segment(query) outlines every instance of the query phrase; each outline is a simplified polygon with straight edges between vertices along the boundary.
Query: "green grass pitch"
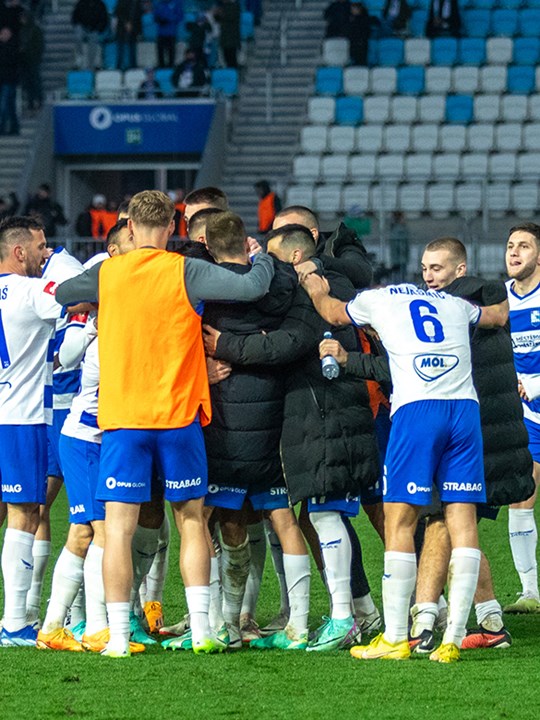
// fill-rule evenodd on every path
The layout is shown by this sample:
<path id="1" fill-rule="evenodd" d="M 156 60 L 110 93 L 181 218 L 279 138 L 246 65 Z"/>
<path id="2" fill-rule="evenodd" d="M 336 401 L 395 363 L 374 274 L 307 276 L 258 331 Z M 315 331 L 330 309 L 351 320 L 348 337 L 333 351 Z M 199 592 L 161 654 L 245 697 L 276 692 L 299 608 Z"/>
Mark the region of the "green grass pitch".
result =
<path id="1" fill-rule="evenodd" d="M 124 661 L 87 654 L 75 654 L 29 649 L 0 649 L 0 719 L 44 719 L 79 718 L 117 720 L 232 718 L 244 720 L 288 719 L 339 720 L 359 719 L 393 720 L 399 718 L 485 720 L 537 718 L 540 710 L 540 616 L 506 616 L 515 643 L 509 650 L 482 650 L 463 653 L 461 662 L 451 667 L 428 662 L 427 658 L 415 658 L 407 662 L 365 662 L 353 660 L 345 651 L 316 654 L 277 651 L 261 652 L 246 650 L 219 656 L 197 657 L 191 653 L 165 652 L 160 647 Z M 502 511 L 498 522 L 481 522 L 482 543 L 492 566 L 498 598 L 504 604 L 513 599 L 519 587 L 507 540 L 507 512 Z M 357 521 L 363 544 L 366 567 L 376 602 L 380 604 L 382 547 L 363 514 Z M 175 623 L 186 610 L 177 563 L 178 540 L 173 536 L 170 571 L 165 596 L 165 621 Z M 265 623 L 277 610 L 277 586 L 268 556 L 259 609 L 259 621 Z M 52 511 L 54 559 L 57 555 L 67 530 L 67 508 L 63 491 Z M 327 597 L 316 571 L 312 575 L 311 626 L 315 628 L 327 610 Z M 51 562 L 45 587 L 45 600 L 50 587 Z"/>

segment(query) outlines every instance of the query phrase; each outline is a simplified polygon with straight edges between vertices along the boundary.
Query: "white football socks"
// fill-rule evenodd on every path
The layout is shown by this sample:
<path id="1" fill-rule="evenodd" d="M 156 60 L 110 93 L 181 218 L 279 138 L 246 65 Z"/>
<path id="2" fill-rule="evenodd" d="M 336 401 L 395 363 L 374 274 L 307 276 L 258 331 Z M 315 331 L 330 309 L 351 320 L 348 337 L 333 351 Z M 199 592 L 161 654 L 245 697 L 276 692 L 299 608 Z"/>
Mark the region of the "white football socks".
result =
<path id="1" fill-rule="evenodd" d="M 351 581 L 351 559 L 352 553 L 349 535 L 342 520 L 340 513 L 332 511 L 310 513 L 309 517 L 318 535 L 325 568 L 326 584 L 331 597 L 331 619 L 342 620 L 350 617 L 352 604 Z"/>
<path id="2" fill-rule="evenodd" d="M 32 555 L 33 553 L 34 568 L 32 576 L 32 583 L 27 596 L 27 622 L 32 623 L 38 620 L 40 615 L 41 600 L 44 578 L 48 562 L 51 552 L 51 541 L 35 540 L 33 546 Z"/>
<path id="3" fill-rule="evenodd" d="M 86 622 L 85 635 L 91 636 L 107 627 L 107 613 L 106 609 L 102 567 L 103 561 L 103 548 L 91 543 L 88 549 L 87 555 L 84 564 L 84 576 L 86 611 Z"/>
<path id="4" fill-rule="evenodd" d="M 289 615 L 289 600 L 287 590 L 287 585 L 285 575 L 283 556 L 283 551 L 278 537 L 274 530 L 270 520 L 265 520 L 264 523 L 267 540 L 271 553 L 272 560 L 275 572 L 278 579 L 280 591 L 280 614 Z"/>
<path id="5" fill-rule="evenodd" d="M 288 626 L 297 636 L 308 632 L 308 620 L 310 593 L 310 559 L 308 555 L 297 555 L 283 554 L 283 563 L 288 592 L 290 611 Z"/>
<path id="6" fill-rule="evenodd" d="M 538 536 L 533 509 L 509 509 L 509 520 L 508 524 L 510 545 L 515 566 L 521 580 L 523 593 L 539 598 L 536 552 Z"/>
<path id="7" fill-rule="evenodd" d="M 466 624 L 472 604 L 477 585 L 480 565 L 481 551 L 475 548 L 459 547 L 452 550 L 449 567 L 448 602 L 448 623 L 443 638 L 443 644 L 454 643 L 459 649 L 466 632 Z"/>
<path id="8" fill-rule="evenodd" d="M 64 626 L 68 611 L 74 602 L 83 581 L 83 570 L 84 558 L 77 556 L 64 547 L 55 565 L 52 582 L 51 595 L 42 629 L 45 634 Z"/>
<path id="9" fill-rule="evenodd" d="M 162 602 L 163 596 L 163 590 L 167 576 L 169 561 L 170 523 L 166 513 L 159 532 L 157 547 L 157 552 L 154 558 L 149 572 L 146 578 L 146 586 L 145 601 L 150 602 L 155 601 Z"/>
<path id="10" fill-rule="evenodd" d="M 420 636 L 424 630 L 428 630 L 432 632 L 439 613 L 438 603 L 434 602 L 426 602 L 422 603 L 416 603 L 411 609 L 412 624 L 411 633 L 411 637 L 416 638 Z"/>
<path id="11" fill-rule="evenodd" d="M 1 560 L 4 585 L 4 606 L 3 627 L 10 632 L 14 632 L 23 628 L 27 623 L 27 611 L 26 604 L 28 592 L 32 583 L 33 563 L 32 549 L 34 542 L 34 534 L 10 528 L 6 528 Z"/>
<path id="12" fill-rule="evenodd" d="M 241 611 L 242 615 L 247 614 L 254 618 L 263 575 L 266 555 L 266 541 L 264 523 L 262 521 L 248 526 L 248 532 L 250 551 L 250 569 L 247 581 Z"/>
<path id="13" fill-rule="evenodd" d="M 210 593 L 209 614 L 209 620 L 210 626 L 214 631 L 218 632 L 224 623 L 223 610 L 223 603 L 220 573 L 220 564 L 217 557 L 210 557 L 210 584 L 209 589 Z"/>
<path id="14" fill-rule="evenodd" d="M 504 624 L 502 616 L 502 609 L 500 603 L 495 599 L 475 604 L 476 617 L 478 625 L 483 627 L 493 632 L 498 632 L 503 628 Z"/>
<path id="15" fill-rule="evenodd" d="M 108 618 L 109 620 L 110 638 L 106 649 L 121 653 L 126 653 L 129 647 L 130 629 L 130 602 L 112 602 L 106 604 Z"/>
<path id="16" fill-rule="evenodd" d="M 408 624 L 410 600 L 416 584 L 416 557 L 414 553 L 407 553 L 387 550 L 384 554 L 384 572 L 382 584 L 383 603 L 385 623 L 384 638 L 391 643 L 396 643 L 408 639 Z"/>
<path id="17" fill-rule="evenodd" d="M 194 645 L 209 637 L 211 632 L 209 622 L 210 590 L 208 586 L 193 586 L 185 588 L 186 598 L 190 620 L 190 625 L 192 633 L 192 640 Z"/>
<path id="18" fill-rule="evenodd" d="M 246 537 L 245 541 L 237 547 L 228 546 L 222 540 L 221 567 L 221 578 L 223 593 L 223 616 L 226 622 L 238 628 L 243 599 L 250 568 L 250 552 L 249 537 Z"/>
<path id="19" fill-rule="evenodd" d="M 137 525 L 132 542 L 133 582 L 130 599 L 132 610 L 140 609 L 138 599 L 139 589 L 143 579 L 149 572 L 155 556 L 157 552 L 160 529 L 153 529 L 147 528 Z"/>
<path id="20" fill-rule="evenodd" d="M 85 610 L 85 592 L 84 583 L 82 582 L 69 611 L 69 627 L 73 628 L 82 622 L 85 622 L 86 617 Z M 83 574 L 84 576 L 84 569 Z"/>

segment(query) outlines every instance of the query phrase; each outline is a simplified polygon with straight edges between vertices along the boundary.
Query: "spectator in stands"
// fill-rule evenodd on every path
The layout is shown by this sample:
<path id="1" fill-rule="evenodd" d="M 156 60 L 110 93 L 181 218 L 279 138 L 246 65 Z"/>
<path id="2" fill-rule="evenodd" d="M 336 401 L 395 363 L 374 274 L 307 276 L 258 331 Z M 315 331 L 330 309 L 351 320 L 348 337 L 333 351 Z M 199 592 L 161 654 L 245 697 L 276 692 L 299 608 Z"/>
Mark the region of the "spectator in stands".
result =
<path id="1" fill-rule="evenodd" d="M 406 0 L 386 0 L 382 15 L 381 30 L 381 34 L 386 35 L 405 35 L 407 31 L 408 22 L 412 13 L 411 8 Z"/>
<path id="2" fill-rule="evenodd" d="M 157 47 L 158 67 L 174 67 L 175 63 L 176 49 L 176 39 L 179 24 L 182 22 L 184 14 L 182 0 L 158 0 L 154 6 L 153 14 L 157 27 Z"/>
<path id="3" fill-rule="evenodd" d="M 324 14 L 324 18 L 326 22 L 326 29 L 325 38 L 341 37 L 345 38 L 349 37 L 349 28 L 351 12 L 351 4 L 349 0 L 335 0 L 326 7 Z"/>
<path id="4" fill-rule="evenodd" d="M 137 95 L 137 99 L 159 99 L 163 98 L 163 92 L 159 83 L 156 79 L 153 68 L 146 68 L 145 70 L 146 76 L 140 85 Z"/>
<path id="5" fill-rule="evenodd" d="M 171 83 L 176 91 L 176 95 L 180 97 L 195 97 L 201 94 L 203 90 L 208 83 L 208 77 L 204 62 L 194 51 L 187 49 L 185 53 L 184 60 L 175 69 L 171 78 Z"/>
<path id="6" fill-rule="evenodd" d="M 216 11 L 216 18 L 220 24 L 220 47 L 222 52 L 225 65 L 229 68 L 238 68 L 238 61 L 237 54 L 241 46 L 240 20 L 241 16 L 240 6 L 237 0 L 221 0 Z"/>
<path id="7" fill-rule="evenodd" d="M 365 5 L 361 2 L 356 2 L 351 4 L 351 12 L 349 21 L 348 34 L 350 45 L 350 57 L 352 65 L 363 66 L 367 66 L 368 62 L 368 57 L 369 39 L 372 21 Z"/>
<path id="8" fill-rule="evenodd" d="M 15 192 L 11 192 L 8 196 L 9 200 L 7 200 L 3 197 L 0 197 L 0 222 L 7 218 L 16 215 L 20 206 L 20 202 Z"/>
<path id="9" fill-rule="evenodd" d="M 184 238 L 188 237 L 187 226 L 185 218 L 185 213 L 186 205 L 184 201 L 185 197 L 185 190 L 182 188 L 178 188 L 168 193 L 175 205 L 175 214 L 174 218 L 175 226 L 174 235 Z"/>
<path id="10" fill-rule="evenodd" d="M 44 48 L 44 36 L 40 25 L 29 11 L 24 10 L 21 16 L 20 50 L 21 70 L 21 79 L 26 108 L 31 112 L 37 111 L 41 108 L 43 100 L 43 93 L 41 77 L 41 66 Z"/>
<path id="11" fill-rule="evenodd" d="M 17 38 L 9 26 L 0 27 L 0 135 L 19 135 L 19 122 L 16 107 L 16 91 L 20 76 L 20 63 Z"/>
<path id="12" fill-rule="evenodd" d="M 263 13 L 263 5 L 262 0 L 246 0 L 245 6 L 247 11 L 252 13 L 254 17 L 254 23 L 257 27 L 260 25 Z"/>
<path id="13" fill-rule="evenodd" d="M 459 37 L 461 33 L 461 21 L 458 0 L 431 0 L 430 8 L 426 28 L 426 36 L 430 38 L 447 36 L 452 37 Z"/>
<path id="14" fill-rule="evenodd" d="M 75 67 L 82 68 L 96 69 L 98 65 L 98 46 L 102 35 L 107 30 L 109 23 L 108 12 L 103 0 L 78 0 L 73 10 L 71 22 L 74 27 L 75 37 Z M 87 56 L 85 62 L 84 47 L 85 42 L 87 46 Z"/>
<path id="15" fill-rule="evenodd" d="M 11 30 L 17 43 L 19 42 L 19 36 L 21 25 L 21 17 L 23 10 L 20 0 L 4 0 L 4 2 L 0 4 L 0 28 L 7 27 Z"/>
<path id="16" fill-rule="evenodd" d="M 105 211 L 106 201 L 106 197 L 102 194 L 97 193 L 92 199 L 92 203 L 78 216 L 75 227 L 77 235 L 81 237 L 100 237 L 101 220 Z"/>
<path id="17" fill-rule="evenodd" d="M 282 205 L 279 196 L 271 190 L 269 183 L 265 180 L 260 180 L 253 185 L 259 198 L 258 209 L 258 229 L 259 233 L 266 233 L 270 231 L 276 214 L 281 210 Z"/>
<path id="18" fill-rule="evenodd" d="M 137 39 L 142 30 L 142 16 L 143 12 L 142 7 L 141 0 L 118 0 L 115 12 L 115 16 L 117 21 L 116 30 L 117 54 L 117 69 L 125 70 L 129 68 L 137 67 Z"/>
<path id="19" fill-rule="evenodd" d="M 394 212 L 389 234 L 390 254 L 390 258 L 392 278 L 392 282 L 399 283 L 406 281 L 407 277 L 407 269 L 410 253 L 410 243 L 409 232 L 402 212 Z"/>
<path id="20" fill-rule="evenodd" d="M 42 183 L 38 188 L 36 192 L 27 202 L 24 214 L 34 217 L 43 224 L 46 237 L 51 238 L 56 237 L 57 231 L 57 225 L 65 226 L 68 222 L 65 216 L 61 205 L 53 199 L 50 185 L 46 183 Z"/>

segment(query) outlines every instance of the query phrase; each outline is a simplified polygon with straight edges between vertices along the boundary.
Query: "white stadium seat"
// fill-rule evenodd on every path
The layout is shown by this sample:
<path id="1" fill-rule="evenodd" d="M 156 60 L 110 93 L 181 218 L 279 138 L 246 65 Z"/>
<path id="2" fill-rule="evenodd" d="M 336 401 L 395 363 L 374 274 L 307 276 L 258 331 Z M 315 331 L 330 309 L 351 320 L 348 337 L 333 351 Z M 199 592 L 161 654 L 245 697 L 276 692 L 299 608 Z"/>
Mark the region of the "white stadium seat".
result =
<path id="1" fill-rule="evenodd" d="M 409 150 L 410 144 L 410 135 L 411 131 L 409 125 L 389 125 L 384 128 L 383 139 L 383 143 L 384 149 L 388 152 L 398 152 L 405 153 Z"/>
<path id="2" fill-rule="evenodd" d="M 95 89 L 94 91 L 97 98 L 101 100 L 109 100 L 121 98 L 123 93 L 123 76 L 121 71 L 117 70 L 100 70 L 95 73 Z"/>
<path id="3" fill-rule="evenodd" d="M 531 217 L 537 212 L 538 206 L 538 182 L 533 183 L 520 183 L 516 184 L 511 187 L 511 205 L 514 210 L 522 216 Z"/>
<path id="4" fill-rule="evenodd" d="M 351 182 L 356 183 L 360 181 L 373 181 L 376 175 L 376 160 L 377 156 L 373 154 L 361 154 L 356 155 L 351 155 L 349 162 L 349 175 Z"/>
<path id="5" fill-rule="evenodd" d="M 363 153 L 377 153 L 382 149 L 383 135 L 383 125 L 368 125 L 358 127 L 356 131 L 356 146 L 357 150 Z"/>
<path id="6" fill-rule="evenodd" d="M 486 59 L 489 64 L 507 64 L 511 63 L 513 55 L 513 43 L 511 38 L 493 37 L 487 39 L 486 48 Z"/>
<path id="7" fill-rule="evenodd" d="M 470 152 L 481 152 L 488 153 L 493 150 L 494 140 L 494 126 L 490 123 L 475 123 L 467 127 L 467 146 Z"/>
<path id="8" fill-rule="evenodd" d="M 433 156 L 433 179 L 436 181 L 457 181 L 460 173 L 460 155 L 456 153 L 443 153 Z"/>
<path id="9" fill-rule="evenodd" d="M 501 103 L 501 117 L 504 122 L 523 122 L 528 119 L 529 107 L 529 98 L 524 95 L 503 95 Z"/>
<path id="10" fill-rule="evenodd" d="M 345 38 L 328 38 L 323 41 L 323 53 L 322 51 L 323 64 L 329 66 L 345 66 L 349 60 L 349 41 Z"/>
<path id="11" fill-rule="evenodd" d="M 313 209 L 317 212 L 325 214 L 335 214 L 342 211 L 342 200 L 341 196 L 342 190 L 342 185 L 322 185 L 315 187 L 313 198 Z"/>
<path id="12" fill-rule="evenodd" d="M 410 181 L 423 180 L 428 180 L 432 174 L 432 155 L 427 153 L 417 153 L 413 154 L 410 154 L 405 157 L 405 162 L 404 171 L 406 179 Z"/>
<path id="13" fill-rule="evenodd" d="M 482 180 L 486 177 L 488 168 L 488 158 L 486 153 L 482 152 L 473 152 L 469 153 L 466 153 L 461 156 L 461 173 L 464 179 L 467 180 L 473 178 L 480 180 Z"/>
<path id="14" fill-rule="evenodd" d="M 491 216 L 496 217 L 502 217 L 508 210 L 510 206 L 510 184 L 503 182 L 494 182 L 486 185 L 486 198 L 487 208 Z"/>
<path id="15" fill-rule="evenodd" d="M 335 99 L 328 97 L 311 97 L 308 102 L 308 121 L 315 124 L 331 124 L 334 122 L 335 114 Z"/>
<path id="16" fill-rule="evenodd" d="M 444 121 L 446 108 L 446 96 L 442 95 L 425 95 L 427 96 L 420 97 L 418 101 L 419 121 L 426 123 L 440 123 Z"/>
<path id="17" fill-rule="evenodd" d="M 517 163 L 517 174 L 520 179 L 525 180 L 529 180 L 538 179 L 540 168 L 540 153 L 524 153 L 518 156 Z"/>
<path id="18" fill-rule="evenodd" d="M 438 149 L 439 143 L 438 125 L 432 124 L 425 124 L 423 125 L 418 125 L 413 127 L 412 132 L 412 140 L 411 144 L 412 148 L 415 152 L 434 152 Z"/>
<path id="19" fill-rule="evenodd" d="M 313 185 L 301 184 L 303 185 L 293 185 L 288 187 L 286 193 L 286 205 L 290 206 L 293 205 L 301 205 L 307 207 L 313 207 Z"/>
<path id="20" fill-rule="evenodd" d="M 326 152 L 327 148 L 327 140 L 328 126 L 313 125 L 307 125 L 302 128 L 300 146 L 302 153 L 309 154 L 320 154 Z"/>
<path id="21" fill-rule="evenodd" d="M 530 151 L 540 151 L 540 125 L 536 123 L 532 123 L 524 126 L 523 133 L 523 146 L 525 150 Z"/>
<path id="22" fill-rule="evenodd" d="M 390 99 L 390 120 L 394 123 L 413 123 L 417 118 L 418 100 L 416 97 L 402 96 L 397 95 Z"/>
<path id="23" fill-rule="evenodd" d="M 429 94 L 444 94 L 450 92 L 451 88 L 451 82 L 452 78 L 451 73 L 451 68 L 444 66 L 436 66 L 434 67 L 428 67 L 425 72 L 425 92 Z"/>
<path id="24" fill-rule="evenodd" d="M 454 152 L 459 153 L 465 150 L 466 144 L 466 127 L 463 125 L 441 125 L 439 134 L 440 144 L 440 149 L 445 152 Z"/>
<path id="25" fill-rule="evenodd" d="M 402 154 L 394 153 L 389 153 L 387 154 L 379 155 L 376 168 L 377 174 L 380 179 L 391 179 L 397 181 L 402 179 L 404 172 L 404 159 Z"/>
<path id="26" fill-rule="evenodd" d="M 348 176 L 348 154 L 338 154 L 334 153 L 323 157 L 321 161 L 320 173 L 322 181 L 332 183 L 345 182 Z"/>
<path id="27" fill-rule="evenodd" d="M 426 66 L 430 64 L 431 56 L 431 44 L 429 39 L 425 38 L 407 38 L 405 42 L 404 56 L 406 65 L 419 65 Z"/>
<path id="28" fill-rule="evenodd" d="M 397 72 L 395 68 L 387 67 L 381 67 L 379 68 L 374 68 L 370 70 L 370 92 L 375 95 L 391 95 L 396 92 L 397 76 Z"/>
<path id="29" fill-rule="evenodd" d="M 356 137 L 355 128 L 350 126 L 334 126 L 329 128 L 328 133 L 328 146 L 330 152 L 341 153 L 351 153 L 355 149 Z"/>
<path id="30" fill-rule="evenodd" d="M 438 183 L 427 186 L 426 203 L 428 211 L 435 217 L 446 217 L 454 208 L 454 185 L 451 183 Z"/>
<path id="31" fill-rule="evenodd" d="M 516 172 L 516 155 L 513 153 L 493 153 L 488 159 L 488 171 L 492 180 L 506 179 L 510 179 L 514 177 Z"/>
<path id="32" fill-rule="evenodd" d="M 471 66 L 458 66 L 453 69 L 452 86 L 453 92 L 463 94 L 473 94 L 477 92 L 479 84 L 479 68 Z"/>
<path id="33" fill-rule="evenodd" d="M 456 193 L 455 197 L 456 203 L 456 209 L 461 212 L 477 212 L 481 210 L 482 206 L 482 188 L 480 184 L 476 183 L 465 183 L 456 185 Z"/>
<path id="34" fill-rule="evenodd" d="M 366 98 L 364 102 L 364 122 L 370 124 L 370 123 L 383 124 L 389 121 L 389 116 L 390 100 L 389 96 L 384 95 L 380 96 L 371 96 Z"/>
<path id="35" fill-rule="evenodd" d="M 476 95 L 474 99 L 474 118 L 476 122 L 496 122 L 500 117 L 500 95 L 490 94 L 485 95 Z"/>
<path id="36" fill-rule="evenodd" d="M 344 186 L 342 199 L 343 201 L 343 208 L 345 212 L 349 212 L 352 208 L 359 208 L 364 210 L 368 207 L 369 201 L 369 183 L 363 184 L 353 184 Z"/>
<path id="37" fill-rule="evenodd" d="M 343 72 L 343 86 L 344 94 L 349 95 L 354 95 L 363 96 L 368 92 L 369 84 L 369 70 L 365 67 L 354 67 L 346 67 Z"/>
<path id="38" fill-rule="evenodd" d="M 293 174 L 296 181 L 303 182 L 314 182 L 319 178 L 320 172 L 320 156 L 300 155 L 294 158 L 293 165 Z"/>
<path id="39" fill-rule="evenodd" d="M 540 121 L 540 94 L 530 95 L 529 100 L 528 114 L 531 121 Z"/>
<path id="40" fill-rule="evenodd" d="M 398 206 L 400 210 L 404 212 L 410 217 L 415 217 L 421 214 L 425 209 L 425 205 L 426 201 L 425 196 L 425 185 L 422 183 L 403 183 L 398 190 Z"/>
<path id="41" fill-rule="evenodd" d="M 140 68 L 133 68 L 125 71 L 123 80 L 125 95 L 131 98 L 137 98 L 137 95 L 142 82 L 145 80 L 146 76 L 144 69 Z"/>
<path id="42" fill-rule="evenodd" d="M 522 148 L 522 126 L 518 123 L 509 123 L 496 126 L 495 131 L 495 150 L 502 152 L 506 152 L 511 151 L 515 152 Z"/>
<path id="43" fill-rule="evenodd" d="M 396 210 L 398 201 L 397 198 L 397 191 L 398 187 L 395 183 L 388 182 L 373 185 L 371 189 L 371 208 L 375 211 L 382 211 L 391 212 Z"/>
<path id="44" fill-rule="evenodd" d="M 480 71 L 480 91 L 484 93 L 490 93 L 494 94 L 503 92 L 506 90 L 507 78 L 507 69 L 505 65 L 489 65 L 481 68 Z"/>

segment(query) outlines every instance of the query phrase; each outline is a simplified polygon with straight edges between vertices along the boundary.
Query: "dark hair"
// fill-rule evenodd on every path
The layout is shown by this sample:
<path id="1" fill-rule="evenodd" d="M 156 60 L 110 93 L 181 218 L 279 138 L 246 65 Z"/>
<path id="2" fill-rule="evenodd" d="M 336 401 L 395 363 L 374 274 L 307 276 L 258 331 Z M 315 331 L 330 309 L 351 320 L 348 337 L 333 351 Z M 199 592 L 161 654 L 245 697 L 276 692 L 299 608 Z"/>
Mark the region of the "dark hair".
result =
<path id="1" fill-rule="evenodd" d="M 246 233 L 244 224 L 239 215 L 229 211 L 215 213 L 207 219 L 206 228 L 206 242 L 209 252 L 217 259 L 225 255 L 234 256 L 240 255 L 244 252 L 245 246 Z"/>
<path id="2" fill-rule="evenodd" d="M 319 224 L 318 217 L 315 212 L 306 206 L 297 205 L 293 205 L 284 208 L 276 214 L 275 218 L 281 218 L 293 213 L 301 216 L 304 222 L 299 223 L 309 228 L 314 227 L 319 228 Z"/>
<path id="3" fill-rule="evenodd" d="M 224 211 L 217 208 L 205 208 L 196 212 L 188 221 L 188 237 L 193 241 L 198 235 L 202 234 L 206 235 L 206 229 L 208 218 L 217 214 L 223 213 Z"/>
<path id="4" fill-rule="evenodd" d="M 184 204 L 206 204 L 210 207 L 214 207 L 223 210 L 228 210 L 228 200 L 226 195 L 220 188 L 209 186 L 191 191 L 184 199 Z"/>
<path id="5" fill-rule="evenodd" d="M 467 250 L 463 243 L 457 238 L 450 236 L 435 239 L 426 245 L 423 252 L 431 252 L 441 250 L 447 250 L 452 256 L 455 261 L 459 263 L 463 262 L 467 262 Z"/>
<path id="6" fill-rule="evenodd" d="M 44 231 L 44 225 L 33 217 L 25 216 L 13 216 L 7 218 L 0 222 L 0 260 L 6 259 L 8 247 L 20 242 L 29 242 L 32 238 L 31 231 Z"/>
<path id="7" fill-rule="evenodd" d="M 266 238 L 266 243 L 275 238 L 281 238 L 280 246 L 288 250 L 301 249 L 306 259 L 312 256 L 315 252 L 315 244 L 313 236 L 310 229 L 300 224 L 288 224 L 270 231 Z"/>
<path id="8" fill-rule="evenodd" d="M 530 234 L 533 236 L 538 249 L 540 249 L 540 225 L 530 222 L 525 222 L 514 226 L 510 229 L 508 238 L 515 232 L 525 232 Z"/>
<path id="9" fill-rule="evenodd" d="M 256 190 L 260 190 L 263 196 L 263 197 L 270 193 L 271 189 L 269 183 L 265 180 L 260 180 L 260 181 L 255 182 L 254 187 Z"/>
<path id="10" fill-rule="evenodd" d="M 118 220 L 114 226 L 109 229 L 106 240 L 107 245 L 110 244 L 118 244 L 118 238 L 120 231 L 127 227 L 128 223 L 128 218 L 123 218 Z"/>

